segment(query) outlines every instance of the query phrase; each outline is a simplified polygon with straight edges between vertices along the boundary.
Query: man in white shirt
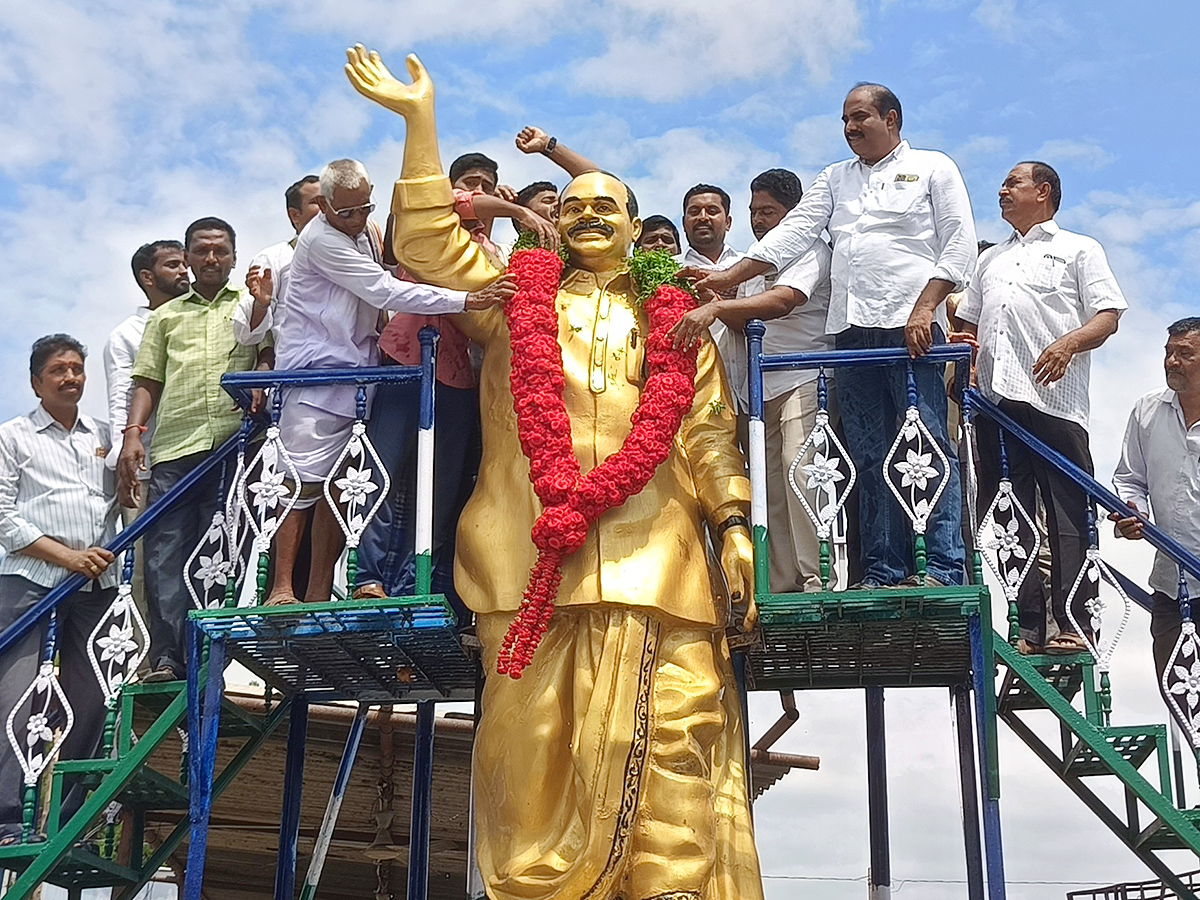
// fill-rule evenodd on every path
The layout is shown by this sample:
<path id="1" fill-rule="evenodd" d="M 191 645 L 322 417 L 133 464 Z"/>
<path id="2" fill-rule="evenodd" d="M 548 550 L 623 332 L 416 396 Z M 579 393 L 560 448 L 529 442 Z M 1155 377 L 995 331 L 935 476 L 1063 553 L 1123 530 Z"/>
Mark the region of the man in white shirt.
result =
<path id="1" fill-rule="evenodd" d="M 1113 483 L 1118 495 L 1141 517 L 1110 514 L 1120 535 L 1133 540 L 1142 538 L 1143 521 L 1152 517 L 1156 525 L 1194 554 L 1200 555 L 1200 317 L 1189 317 L 1169 325 L 1165 357 L 1166 389 L 1157 389 L 1140 398 L 1131 413 Z M 1178 566 L 1160 551 L 1155 558 L 1149 582 L 1154 594 L 1151 628 L 1155 664 L 1160 681 L 1179 635 L 1182 620 L 1178 604 Z M 1200 602 L 1200 581 L 1188 574 L 1187 588 L 1194 612 Z"/>
<path id="2" fill-rule="evenodd" d="M 59 679 L 74 713 L 74 723 L 60 751 L 63 759 L 94 758 L 98 752 L 106 714 L 104 699 L 87 654 L 91 633 L 117 595 L 113 554 L 103 547 L 115 538 L 116 514 L 113 473 L 104 465 L 112 447 L 108 425 L 78 412 L 85 381 L 83 346 L 67 334 L 43 336 L 33 346 L 30 363 L 31 385 L 40 402 L 34 410 L 0 425 L 0 549 L 0 632 L 8 628 L 64 578 L 77 573 L 90 579 L 83 588 L 57 606 Z M 38 672 L 50 622 L 46 616 L 0 658 L 0 722 L 7 718 Z M 14 842 L 21 832 L 23 776 L 18 760 L 6 739 L 0 757 L 0 844 Z M 86 798 L 86 788 L 74 784 L 63 799 L 61 822 L 69 819 Z M 30 712 L 27 707 L 14 720 L 14 730 L 24 746 Z"/>
<path id="3" fill-rule="evenodd" d="M 119 324 L 111 333 L 102 353 L 106 382 L 110 428 L 122 428 L 128 419 L 129 397 L 132 386 L 132 370 L 150 314 L 169 300 L 188 292 L 190 285 L 183 245 L 175 240 L 160 240 L 140 246 L 133 256 L 131 264 L 136 281 L 146 297 L 146 303 Z M 135 564 L 132 582 L 134 598 L 144 615 L 148 614 L 145 604 L 143 569 L 143 545 L 139 540 L 135 552 Z M 139 495 L 140 504 L 136 508 L 120 510 L 124 525 L 130 525 L 144 509 L 146 494 L 143 490 Z M 149 447 L 153 432 L 154 422 L 152 417 L 147 423 L 143 443 Z M 112 452 L 105 457 L 108 469 L 115 471 L 119 452 Z M 148 470 L 137 473 L 143 483 L 150 477 Z"/>
<path id="4" fill-rule="evenodd" d="M 1118 317 L 1128 306 L 1096 240 L 1061 229 L 1054 220 L 1062 198 L 1059 175 L 1043 162 L 1021 162 L 1009 172 L 998 194 L 1002 216 L 1015 230 L 1007 240 L 985 251 L 957 316 L 979 342 L 975 376 L 979 391 L 1018 423 L 1091 475 L 1094 471 L 1088 441 L 1090 351 L 1099 347 L 1118 328 Z M 1018 596 L 1022 652 L 1077 652 L 1087 648 L 1067 617 L 1065 602 L 1088 548 L 1087 498 L 1057 470 L 1014 438 L 1005 442 L 1014 494 L 1032 516 L 1039 492 L 1046 511 L 1051 557 L 1050 598 L 1036 573 L 1025 579 Z M 980 415 L 977 420 L 979 451 L 979 504 L 982 512 L 990 504 L 999 483 L 999 440 L 994 422 Z M 1078 623 L 1088 622 L 1085 606 L 1098 587 L 1088 580 L 1077 591 L 1072 611 Z M 1045 638 L 1047 598 L 1061 633 L 1047 643 Z"/>
<path id="5" fill-rule="evenodd" d="M 721 291 L 771 270 L 782 271 L 829 232 L 833 242 L 830 301 L 826 328 L 839 350 L 906 347 L 913 358 L 924 354 L 949 331 L 943 300 L 968 282 L 976 261 L 976 239 L 968 195 L 955 163 L 939 152 L 913 149 L 900 138 L 902 111 L 896 95 L 879 84 L 859 84 L 848 94 L 843 106 L 844 135 L 856 158 L 833 164 L 820 173 L 799 204 L 734 266 L 717 274 L 683 273 L 697 278 L 697 287 Z M 863 579 L 856 587 L 873 588 L 901 583 L 914 584 L 910 522 L 888 491 L 881 468 L 908 404 L 903 366 L 839 369 L 836 375 L 842 424 L 859 476 Z M 947 405 L 941 365 L 914 365 L 921 416 L 949 461 L 947 484 L 926 528 L 928 584 L 961 584 L 964 569 L 958 460 L 946 431 Z"/>
<path id="6" fill-rule="evenodd" d="M 267 247 L 251 260 L 248 272 L 270 272 L 272 292 L 257 298 L 250 292 L 243 296 L 235 310 L 231 321 L 235 338 L 240 344 L 257 345 L 264 340 L 269 330 L 278 327 L 278 320 L 284 314 L 277 301 L 284 295 L 297 240 L 304 227 L 319 213 L 319 178 L 315 175 L 307 175 L 290 186 L 285 192 L 286 212 L 295 233 L 291 239 Z"/>
<path id="7" fill-rule="evenodd" d="M 306 226 L 297 243 L 286 294 L 281 301 L 288 312 L 277 328 L 276 367 L 282 369 L 372 366 L 377 364 L 380 310 L 433 315 L 488 308 L 510 297 L 516 288 L 506 277 L 484 289 L 470 294 L 397 279 L 383 267 L 367 231 L 372 189 L 366 169 L 357 160 L 341 159 L 326 165 L 319 179 L 321 213 Z M 345 538 L 331 510 L 322 498 L 322 485 L 349 438 L 355 418 L 356 387 L 346 385 L 292 389 L 285 394 L 279 422 L 283 441 L 301 477 L 301 500 L 280 526 L 276 536 L 274 580 L 268 603 L 292 603 L 292 572 L 309 511 L 313 508 L 311 569 L 304 600 L 327 601 L 331 595 L 333 570 Z"/>
<path id="8" fill-rule="evenodd" d="M 702 183 L 694 186 L 685 193 L 683 204 L 683 226 L 688 248 L 676 257 L 681 266 L 692 266 L 705 269 L 722 269 L 731 265 L 741 258 L 741 254 L 725 245 L 725 239 L 732 224 L 730 209 L 731 200 L 727 192 L 716 186 Z"/>
<path id="9" fill-rule="evenodd" d="M 673 331 L 680 346 L 697 338 L 719 320 L 727 329 L 719 345 L 738 412 L 740 438 L 745 449 L 749 408 L 747 355 L 743 328 L 750 319 L 767 319 L 763 347 L 767 354 L 832 350 L 834 339 L 825 332 L 830 290 L 830 248 L 820 240 L 782 273 L 757 276 L 739 286 L 736 298 L 717 298 L 687 313 Z M 763 382 L 768 502 L 769 582 L 772 593 L 820 590 L 819 543 L 814 525 L 788 483 L 786 474 L 802 443 L 814 428 L 818 406 L 817 369 L 765 372 Z M 762 240 L 803 197 L 799 177 L 785 169 L 771 169 L 751 181 L 750 224 L 757 240 Z M 819 508 L 818 497 L 810 492 L 808 499 L 813 508 Z"/>

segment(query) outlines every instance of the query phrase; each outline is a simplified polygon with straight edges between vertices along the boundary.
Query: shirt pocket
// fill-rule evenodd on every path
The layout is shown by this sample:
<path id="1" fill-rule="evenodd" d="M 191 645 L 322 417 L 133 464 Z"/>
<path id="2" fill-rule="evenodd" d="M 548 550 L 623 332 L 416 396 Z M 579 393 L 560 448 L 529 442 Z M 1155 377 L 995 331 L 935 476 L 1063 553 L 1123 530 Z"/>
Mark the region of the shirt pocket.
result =
<path id="1" fill-rule="evenodd" d="M 1066 260 L 1048 253 L 1033 262 L 1030 275 L 1030 283 L 1037 290 L 1043 293 L 1059 292 L 1067 272 L 1067 265 Z"/>
<path id="2" fill-rule="evenodd" d="M 925 193 L 923 182 L 893 182 L 884 186 L 877 195 L 877 205 L 882 212 L 897 215 L 902 215 L 908 212 Z"/>
<path id="3" fill-rule="evenodd" d="M 625 375 L 628 382 L 639 387 L 643 387 L 646 379 L 645 368 L 645 352 L 644 341 L 638 329 L 634 328 L 627 335 L 624 358 L 625 364 Z"/>

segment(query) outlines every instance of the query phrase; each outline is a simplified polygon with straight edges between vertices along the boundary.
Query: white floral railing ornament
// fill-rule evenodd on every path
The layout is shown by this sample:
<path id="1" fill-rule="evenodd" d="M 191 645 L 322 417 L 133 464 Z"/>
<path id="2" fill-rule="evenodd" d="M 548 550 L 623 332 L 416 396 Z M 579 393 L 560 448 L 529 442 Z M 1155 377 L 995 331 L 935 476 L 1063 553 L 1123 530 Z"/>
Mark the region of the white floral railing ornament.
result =
<path id="1" fill-rule="evenodd" d="M 240 487 L 245 470 L 245 444 L 251 427 L 248 417 L 239 432 L 239 445 L 233 477 L 229 481 L 229 491 L 225 490 L 226 479 L 223 467 L 218 492 L 221 504 L 215 512 L 205 533 L 185 563 L 184 582 L 195 609 L 208 609 L 224 605 L 231 606 L 236 602 L 237 590 L 245 574 L 240 550 L 245 533 L 246 508 L 240 501 Z"/>
<path id="2" fill-rule="evenodd" d="M 883 462 L 884 480 L 910 520 L 914 533 L 916 575 L 921 584 L 925 583 L 927 561 L 925 534 L 929 519 L 949 481 L 949 460 L 920 416 L 918 397 L 912 363 L 907 362 L 907 407 L 903 423 Z M 893 474 L 893 470 L 899 477 L 899 485 Z"/>
<path id="3" fill-rule="evenodd" d="M 132 581 L 135 549 L 131 546 L 125 550 L 121 576 L 115 599 L 90 633 L 87 648 L 89 661 L 110 712 L 114 711 L 121 690 L 133 677 L 149 651 L 150 638 L 147 627 L 133 598 Z"/>
<path id="4" fill-rule="evenodd" d="M 1095 512 L 1089 500 L 1087 512 L 1089 543 L 1084 562 L 1074 580 L 1065 600 L 1067 618 L 1096 661 L 1096 668 L 1100 674 L 1100 690 L 1098 695 L 1103 724 L 1109 725 L 1112 710 L 1110 672 L 1113 655 L 1131 617 L 1132 602 L 1116 577 L 1100 557 Z M 1102 584 L 1107 584 L 1116 590 L 1122 604 L 1121 619 L 1109 637 L 1101 639 L 1101 628 L 1108 605 L 1100 591 Z M 1096 595 L 1085 602 L 1088 617 L 1086 625 L 1077 621 L 1073 611 L 1074 600 L 1085 583 L 1096 586 Z"/>
<path id="5" fill-rule="evenodd" d="M 1194 750 L 1200 753 L 1200 637 L 1193 621 L 1190 597 L 1185 575 L 1181 567 L 1178 588 L 1178 600 L 1181 617 L 1181 630 L 1161 679 L 1161 685 L 1165 698 L 1177 721 L 1185 728 Z"/>
<path id="6" fill-rule="evenodd" d="M 53 661 L 56 647 L 57 615 L 52 611 L 39 672 L 20 697 L 6 719 L 6 734 L 23 773 L 23 789 L 22 842 L 31 841 L 35 830 L 38 781 L 61 748 L 74 722 L 74 713 L 56 675 Z M 51 713 L 56 704 L 63 713 L 64 720 L 57 736 L 50 727 Z M 30 712 L 22 734 L 18 736 L 16 726 L 18 715 L 28 704 Z"/>
<path id="7" fill-rule="evenodd" d="M 979 523 L 975 534 L 977 547 L 981 552 L 984 561 L 999 581 L 1006 603 L 1010 627 L 1010 641 L 1016 642 L 1018 632 L 1018 598 L 1021 587 L 1035 566 L 1042 541 L 1036 522 L 1016 497 L 1011 480 L 1003 431 L 998 431 L 998 445 L 1000 478 L 997 493 Z M 1025 546 L 1026 535 L 1032 539 L 1032 546 Z"/>
<path id="8" fill-rule="evenodd" d="M 813 429 L 801 445 L 788 470 L 788 483 L 816 528 L 819 544 L 819 571 L 823 590 L 829 590 L 832 566 L 830 549 L 832 525 L 847 501 L 858 475 L 849 454 L 830 425 L 826 374 L 822 368 L 818 374 L 818 409 Z M 797 470 L 804 473 L 805 483 L 803 490 L 796 479 Z M 806 491 L 814 492 L 816 507 L 809 501 Z M 807 464 L 801 464 L 811 450 L 813 459 Z"/>
<path id="9" fill-rule="evenodd" d="M 299 472 L 282 441 L 278 423 L 282 404 L 282 389 L 275 389 L 271 402 L 271 418 L 264 441 L 250 462 L 246 464 L 237 483 L 239 504 L 246 510 L 245 520 L 254 536 L 252 548 L 257 560 L 255 603 L 261 605 L 265 597 L 269 563 L 269 550 L 274 535 L 282 521 L 291 511 L 300 497 L 301 485 Z"/>
<path id="10" fill-rule="evenodd" d="M 390 479 L 382 461 L 366 434 L 366 387 L 358 384 L 356 398 L 356 417 L 350 438 L 323 484 L 324 495 L 346 539 L 347 555 L 346 593 L 351 595 L 357 586 L 357 548 L 367 525 L 383 504 L 390 488 Z M 339 490 L 335 501 L 331 488 Z M 375 472 L 379 472 L 379 482 L 375 481 Z"/>

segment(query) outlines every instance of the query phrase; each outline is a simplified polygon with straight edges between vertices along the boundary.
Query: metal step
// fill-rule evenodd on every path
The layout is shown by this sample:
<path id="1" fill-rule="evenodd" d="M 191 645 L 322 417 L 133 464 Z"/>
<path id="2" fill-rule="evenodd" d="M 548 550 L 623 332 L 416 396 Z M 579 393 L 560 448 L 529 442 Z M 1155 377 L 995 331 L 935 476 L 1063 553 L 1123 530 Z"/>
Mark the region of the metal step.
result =
<path id="1" fill-rule="evenodd" d="M 123 788 L 116 798 L 122 805 L 133 808 L 161 810 L 187 810 L 189 805 L 188 788 L 177 781 L 147 766 L 142 766 Z M 55 765 L 54 774 L 70 781 L 82 784 L 90 790 L 95 789 L 116 767 L 118 759 L 104 760 L 80 760 L 60 761 Z"/>
<path id="2" fill-rule="evenodd" d="M 147 711 L 155 717 L 161 714 L 177 695 L 186 690 L 186 681 L 177 681 L 146 684 L 135 683 L 127 686 L 122 690 L 132 698 L 135 705 Z M 252 738 L 260 733 L 263 726 L 261 720 L 247 712 L 227 698 L 223 698 L 221 718 L 218 733 L 220 737 L 233 738 Z"/>
<path id="3" fill-rule="evenodd" d="M 1083 685 L 1084 667 L 1092 664 L 1093 660 L 1089 653 L 1066 655 L 1030 655 L 1022 658 L 1037 669 L 1045 681 L 1069 702 L 1077 695 Z M 1010 667 L 1006 672 L 997 701 L 997 712 L 1003 714 L 1012 710 L 1045 709 L 1046 705 Z"/>
<path id="4" fill-rule="evenodd" d="M 140 874 L 134 870 L 102 858 L 89 850 L 75 846 L 63 856 L 45 878 L 47 882 L 67 889 L 120 886 L 134 884 L 141 880 Z M 45 846 L 42 842 L 0 847 L 0 868 L 19 872 L 24 870 L 38 855 Z"/>
<path id="5" fill-rule="evenodd" d="M 1157 751 L 1163 755 L 1167 749 L 1166 725 L 1145 726 L 1112 726 L 1099 728 L 1109 746 L 1135 768 L 1139 768 Z M 1063 775 L 1082 777 L 1114 774 L 1109 767 L 1092 748 L 1081 740 L 1076 742 L 1064 760 Z"/>
<path id="6" fill-rule="evenodd" d="M 1182 841 L 1174 829 L 1160 818 L 1158 818 L 1139 834 L 1136 842 L 1139 847 L 1152 850 L 1173 849 L 1187 849 L 1187 845 Z M 1180 810 L 1180 815 L 1189 822 L 1196 831 L 1200 833 L 1200 809 Z"/>

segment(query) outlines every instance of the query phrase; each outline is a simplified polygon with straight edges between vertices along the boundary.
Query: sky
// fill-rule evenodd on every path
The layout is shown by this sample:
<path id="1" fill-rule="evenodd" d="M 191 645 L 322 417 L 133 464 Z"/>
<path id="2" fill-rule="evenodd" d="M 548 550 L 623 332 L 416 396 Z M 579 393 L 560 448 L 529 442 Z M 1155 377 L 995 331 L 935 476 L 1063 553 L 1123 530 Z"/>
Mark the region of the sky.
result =
<path id="1" fill-rule="evenodd" d="M 355 94 L 342 73 L 345 47 L 358 41 L 378 50 L 398 73 L 405 53 L 418 52 L 435 82 L 443 160 L 477 149 L 499 160 L 502 180 L 518 188 L 535 179 L 567 180 L 546 159 L 519 154 L 511 139 L 524 124 L 538 125 L 633 184 L 645 214 L 662 213 L 679 222 L 682 193 L 697 181 L 723 185 L 733 197 L 733 248 L 748 246 L 748 182 L 765 167 L 786 166 L 807 184 L 824 165 L 847 156 L 838 118 L 846 89 L 861 79 L 888 84 L 904 102 L 905 139 L 952 155 L 966 178 L 981 239 L 1003 239 L 995 191 L 1014 162 L 1035 157 L 1054 165 L 1064 180 L 1060 224 L 1100 239 L 1130 305 L 1118 333 L 1093 357 L 1091 437 L 1098 478 L 1110 478 L 1127 414 L 1137 396 L 1160 385 L 1164 325 L 1200 308 L 1200 182 L 1196 179 L 1194 89 L 1200 70 L 1192 40 L 1200 25 L 1200 3 L 1057 0 L 669 0 L 497 0 L 487 5 L 458 0 L 43 0 L 0 4 L 0 332 L 0 419 L 33 407 L 26 374 L 29 345 L 41 334 L 70 331 L 92 350 L 84 409 L 98 415 L 104 410 L 100 353 L 110 330 L 140 303 L 128 259 L 145 240 L 179 238 L 196 217 L 220 215 L 238 230 L 239 278 L 257 250 L 290 236 L 282 196 L 287 184 L 338 156 L 360 157 L 374 176 L 376 202 L 386 205 L 401 157 L 403 122 Z M 821 771 L 793 773 L 758 804 L 756 818 L 768 899 L 864 897 L 867 860 L 862 694 L 845 692 L 800 695 L 801 721 L 778 749 L 821 755 Z M 963 872 L 953 737 L 944 691 L 888 692 L 893 868 L 898 897 L 961 898 Z M 1006 861 L 1013 900 L 1061 898 L 1071 887 L 1147 877 L 1144 869 L 1012 735 L 1001 731 Z M 1115 722 L 1163 721 L 1150 670 L 1146 616 L 1136 611 L 1114 671 Z M 1104 552 L 1135 579 L 1148 574 L 1149 554 L 1105 538 Z M 758 735 L 774 717 L 777 700 L 755 697 L 752 730 Z"/>

